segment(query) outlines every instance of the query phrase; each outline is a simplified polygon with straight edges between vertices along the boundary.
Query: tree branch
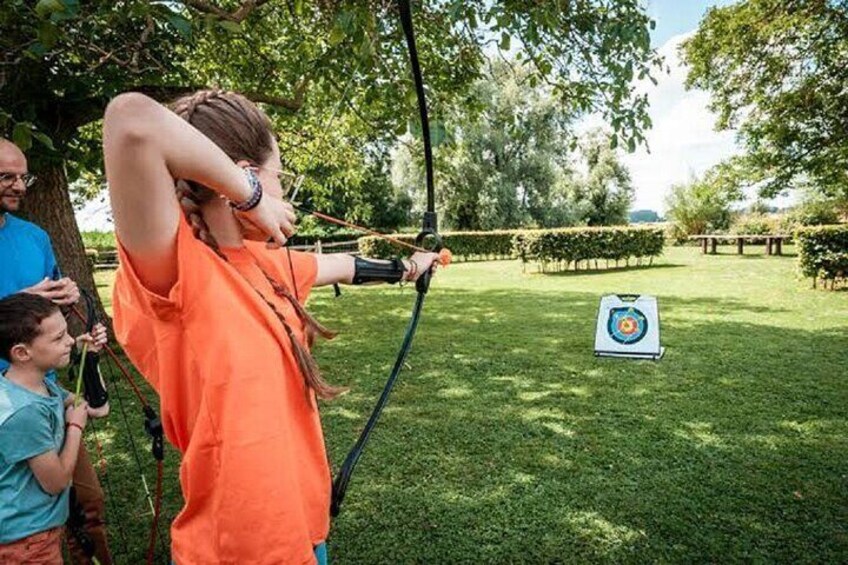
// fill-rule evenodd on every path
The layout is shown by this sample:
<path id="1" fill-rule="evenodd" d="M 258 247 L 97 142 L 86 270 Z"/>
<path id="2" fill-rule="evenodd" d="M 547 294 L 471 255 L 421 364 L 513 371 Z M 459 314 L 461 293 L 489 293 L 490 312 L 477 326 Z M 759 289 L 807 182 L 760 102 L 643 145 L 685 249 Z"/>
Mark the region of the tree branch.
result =
<path id="1" fill-rule="evenodd" d="M 259 92 L 242 92 L 243 95 L 255 102 L 263 103 L 287 109 L 293 112 L 299 111 L 303 105 L 306 91 L 310 82 L 310 77 L 304 77 L 296 86 L 294 90 L 294 96 L 290 98 L 281 97 Z"/>
<path id="2" fill-rule="evenodd" d="M 184 0 L 184 4 L 200 12 L 214 15 L 222 19 L 238 23 L 242 22 L 245 19 L 256 9 L 267 3 L 270 0 L 245 0 L 234 12 L 229 12 L 212 4 L 206 0 Z"/>

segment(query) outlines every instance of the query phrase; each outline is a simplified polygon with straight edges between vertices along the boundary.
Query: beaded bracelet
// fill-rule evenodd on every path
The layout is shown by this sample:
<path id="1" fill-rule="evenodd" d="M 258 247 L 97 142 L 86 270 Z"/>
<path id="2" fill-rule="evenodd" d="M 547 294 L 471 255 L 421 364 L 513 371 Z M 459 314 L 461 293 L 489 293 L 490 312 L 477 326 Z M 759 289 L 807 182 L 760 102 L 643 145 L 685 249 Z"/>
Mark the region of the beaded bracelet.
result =
<path id="1" fill-rule="evenodd" d="M 69 422 L 65 425 L 66 429 L 73 427 L 78 428 L 82 434 L 83 432 L 84 434 L 84 430 L 82 426 L 74 422 Z"/>
<path id="2" fill-rule="evenodd" d="M 263 190 L 259 180 L 252 168 L 244 168 L 245 175 L 252 190 L 251 196 L 245 201 L 238 203 L 230 201 L 230 206 L 236 210 L 243 212 L 249 211 L 258 205 L 263 195 Z"/>

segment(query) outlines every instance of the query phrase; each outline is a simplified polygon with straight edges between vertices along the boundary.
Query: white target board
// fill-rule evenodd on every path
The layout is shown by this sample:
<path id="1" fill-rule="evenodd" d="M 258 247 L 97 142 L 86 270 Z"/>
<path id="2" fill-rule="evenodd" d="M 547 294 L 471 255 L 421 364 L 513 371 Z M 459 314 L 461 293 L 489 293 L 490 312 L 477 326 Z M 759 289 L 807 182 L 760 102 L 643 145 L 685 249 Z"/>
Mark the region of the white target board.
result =
<path id="1" fill-rule="evenodd" d="M 609 295 L 601 297 L 597 321 L 594 354 L 598 356 L 658 359 L 662 357 L 664 349 L 660 344 L 660 331 L 657 299 L 653 296 L 641 295 Z"/>

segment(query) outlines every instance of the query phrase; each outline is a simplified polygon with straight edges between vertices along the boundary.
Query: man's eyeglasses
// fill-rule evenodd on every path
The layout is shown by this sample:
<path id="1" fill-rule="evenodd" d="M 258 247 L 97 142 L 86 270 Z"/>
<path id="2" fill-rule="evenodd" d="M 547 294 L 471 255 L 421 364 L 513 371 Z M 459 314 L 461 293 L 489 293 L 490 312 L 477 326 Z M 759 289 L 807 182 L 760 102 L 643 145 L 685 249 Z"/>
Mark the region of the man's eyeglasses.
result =
<path id="1" fill-rule="evenodd" d="M 28 173 L 19 174 L 11 173 L 0 173 L 0 188 L 8 188 L 14 185 L 19 180 L 28 188 L 32 186 L 37 178 L 34 174 Z"/>

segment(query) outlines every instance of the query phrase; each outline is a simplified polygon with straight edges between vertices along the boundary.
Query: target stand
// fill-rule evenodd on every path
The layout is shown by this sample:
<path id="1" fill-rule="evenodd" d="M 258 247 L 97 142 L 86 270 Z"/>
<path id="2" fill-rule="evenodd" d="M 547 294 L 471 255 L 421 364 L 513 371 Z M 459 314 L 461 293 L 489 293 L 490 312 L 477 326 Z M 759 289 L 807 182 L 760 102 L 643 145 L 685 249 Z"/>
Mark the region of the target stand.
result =
<path id="1" fill-rule="evenodd" d="M 650 359 L 657 360 L 663 356 L 665 350 L 660 344 L 660 332 L 657 299 L 653 296 L 623 295 L 608 295 L 601 298 L 597 321 L 594 354 L 599 357 L 616 357 Z"/>

